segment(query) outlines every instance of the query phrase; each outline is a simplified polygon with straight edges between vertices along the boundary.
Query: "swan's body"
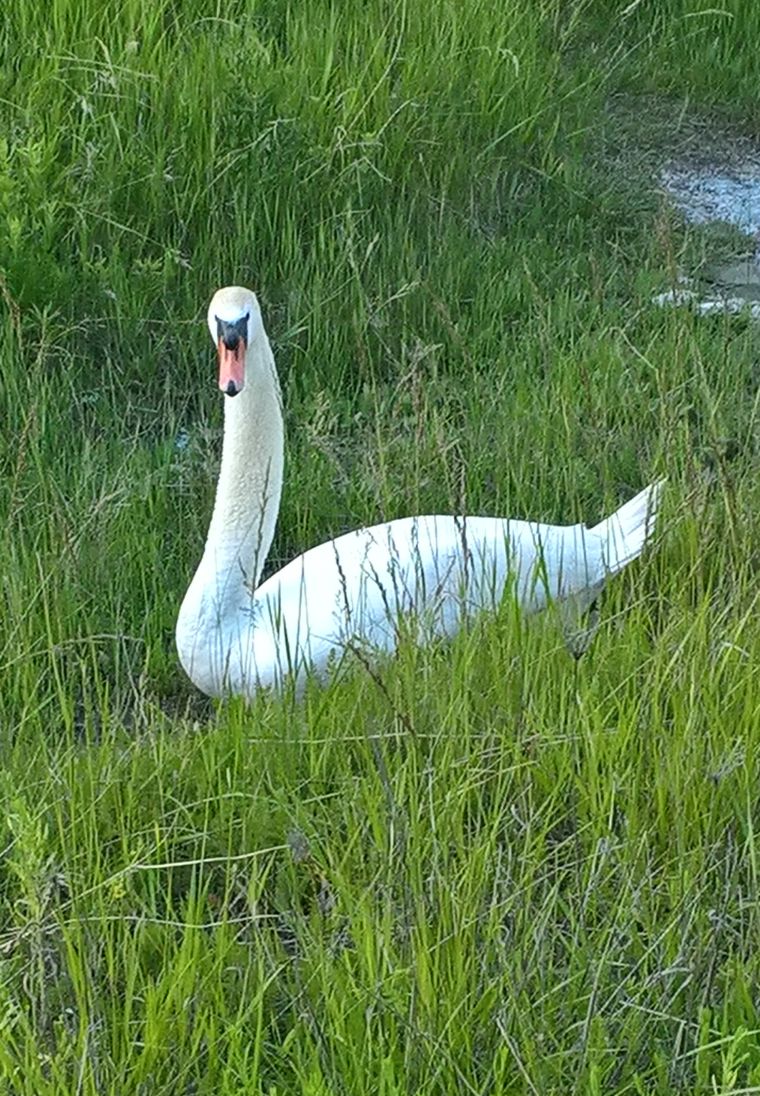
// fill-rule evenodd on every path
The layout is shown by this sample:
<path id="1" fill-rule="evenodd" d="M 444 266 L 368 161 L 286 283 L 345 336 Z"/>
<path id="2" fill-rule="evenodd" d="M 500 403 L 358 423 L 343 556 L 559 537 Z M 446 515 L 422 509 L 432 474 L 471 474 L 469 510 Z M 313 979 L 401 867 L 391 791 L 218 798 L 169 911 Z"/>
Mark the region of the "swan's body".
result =
<path id="1" fill-rule="evenodd" d="M 252 695 L 262 686 L 279 686 L 291 675 L 299 686 L 311 670 L 323 674 L 333 660 L 356 648 L 393 651 L 401 621 L 412 622 L 419 640 L 453 634 L 474 614 L 497 607 L 505 595 L 514 596 L 527 613 L 543 609 L 549 602 L 569 600 L 579 609 L 592 602 L 608 577 L 639 555 L 652 529 L 660 484 L 651 485 L 596 527 L 551 525 L 496 517 L 424 516 L 400 519 L 351 532 L 309 550 L 257 586 L 274 533 L 282 483 L 283 433 L 278 378 L 255 296 L 245 289 L 219 290 L 209 308 L 209 326 L 220 347 L 220 386 L 226 393 L 224 446 L 215 506 L 203 557 L 183 602 L 177 625 L 177 642 L 181 663 L 196 686 L 208 695 Z M 234 332 L 245 328 L 245 338 L 236 343 Z"/>

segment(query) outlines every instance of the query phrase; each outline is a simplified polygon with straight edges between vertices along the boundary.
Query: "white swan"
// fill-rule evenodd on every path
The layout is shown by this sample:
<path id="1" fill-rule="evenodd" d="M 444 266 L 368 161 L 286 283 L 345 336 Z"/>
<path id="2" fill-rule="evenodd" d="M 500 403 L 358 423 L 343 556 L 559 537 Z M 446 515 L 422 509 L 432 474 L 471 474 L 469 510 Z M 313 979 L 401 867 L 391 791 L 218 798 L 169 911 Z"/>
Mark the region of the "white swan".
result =
<path id="1" fill-rule="evenodd" d="M 230 286 L 215 293 L 208 311 L 208 326 L 218 349 L 220 387 L 225 396 L 224 445 L 215 503 L 204 553 L 178 614 L 176 637 L 181 663 L 196 687 L 210 695 L 253 695 L 260 686 L 280 686 L 290 674 L 300 688 L 309 670 L 323 672 L 347 650 L 394 650 L 401 616 L 409 617 L 421 642 L 433 635 L 451 635 L 471 615 L 496 606 L 510 589 L 528 613 L 542 609 L 552 600 L 566 600 L 581 608 L 591 603 L 607 579 L 640 554 L 653 525 L 660 483 L 652 484 L 595 527 L 550 525 L 497 517 L 418 516 L 358 529 L 309 550 L 257 586 L 274 533 L 283 477 L 283 426 L 278 378 L 256 295 L 244 288 Z"/>

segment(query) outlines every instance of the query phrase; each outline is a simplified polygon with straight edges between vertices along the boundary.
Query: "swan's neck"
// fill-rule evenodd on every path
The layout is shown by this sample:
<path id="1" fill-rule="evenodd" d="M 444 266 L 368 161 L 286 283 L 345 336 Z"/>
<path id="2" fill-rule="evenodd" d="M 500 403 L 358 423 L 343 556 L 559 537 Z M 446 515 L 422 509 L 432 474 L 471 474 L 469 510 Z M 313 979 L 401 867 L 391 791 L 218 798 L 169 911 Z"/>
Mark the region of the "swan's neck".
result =
<path id="1" fill-rule="evenodd" d="M 245 385 L 237 397 L 225 397 L 223 452 L 214 508 L 202 561 L 198 570 L 204 585 L 214 591 L 217 611 L 221 617 L 250 604 L 252 593 L 258 583 L 274 534 L 280 501 L 283 473 L 283 426 L 280 390 L 271 349 L 263 332 L 248 348 L 246 356 Z"/>

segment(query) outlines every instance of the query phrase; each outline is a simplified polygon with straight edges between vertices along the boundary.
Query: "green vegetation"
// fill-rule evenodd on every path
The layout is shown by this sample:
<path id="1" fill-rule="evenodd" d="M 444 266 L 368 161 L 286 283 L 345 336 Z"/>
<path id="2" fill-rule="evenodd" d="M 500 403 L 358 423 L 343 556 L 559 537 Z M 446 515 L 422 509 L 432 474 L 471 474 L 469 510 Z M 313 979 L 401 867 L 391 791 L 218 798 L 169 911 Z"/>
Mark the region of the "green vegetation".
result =
<path id="1" fill-rule="evenodd" d="M 730 110 L 743 123 L 757 110 L 760 15 L 748 2 L 531 0 L 344 3 L 236 0 L 215 9 L 196 0 L 14 0 L 0 25 L 0 560 L 0 1091 L 16 1094 L 338 1094 L 342 1095 L 760 1093 L 758 868 L 760 708 L 758 333 L 747 323 L 652 310 L 650 294 L 669 285 L 683 256 L 699 249 L 641 180 L 613 171 L 604 149 L 613 92 L 662 92 Z M 453 643 L 352 671 L 295 705 L 289 698 L 212 706 L 183 679 L 172 648 L 175 613 L 200 553 L 212 499 L 222 416 L 204 312 L 213 289 L 231 281 L 257 288 L 283 379 L 288 417 L 287 478 L 273 563 L 349 527 L 407 513 L 458 509 L 590 522 L 661 472 L 670 480 L 660 544 L 609 589 L 594 644 L 575 662 L 552 619 L 485 621 Z"/>

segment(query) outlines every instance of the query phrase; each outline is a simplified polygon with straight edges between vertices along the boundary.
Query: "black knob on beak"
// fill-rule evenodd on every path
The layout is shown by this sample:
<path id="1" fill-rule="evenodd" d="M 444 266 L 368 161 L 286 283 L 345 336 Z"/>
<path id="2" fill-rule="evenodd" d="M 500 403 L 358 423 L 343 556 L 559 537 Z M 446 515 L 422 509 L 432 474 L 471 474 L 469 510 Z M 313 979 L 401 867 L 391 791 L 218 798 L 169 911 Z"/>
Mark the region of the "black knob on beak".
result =
<path id="1" fill-rule="evenodd" d="M 249 312 L 246 315 L 235 321 L 225 321 L 216 316 L 217 328 L 217 338 L 222 341 L 227 350 L 236 351 L 241 340 L 247 347 L 248 341 L 248 328 Z"/>

